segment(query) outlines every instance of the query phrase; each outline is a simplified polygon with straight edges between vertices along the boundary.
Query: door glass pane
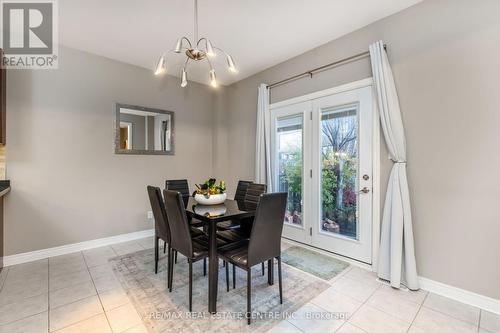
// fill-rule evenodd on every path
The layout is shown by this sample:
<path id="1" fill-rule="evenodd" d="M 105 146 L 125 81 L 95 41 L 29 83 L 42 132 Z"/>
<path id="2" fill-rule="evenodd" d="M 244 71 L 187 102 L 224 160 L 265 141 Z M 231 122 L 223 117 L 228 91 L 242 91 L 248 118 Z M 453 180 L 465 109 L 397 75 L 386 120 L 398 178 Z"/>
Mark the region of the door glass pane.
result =
<path id="1" fill-rule="evenodd" d="M 302 115 L 293 116 L 277 119 L 276 133 L 277 165 L 276 189 L 280 192 L 288 192 L 288 199 L 285 217 L 285 223 L 297 225 L 302 225 L 302 192 L 303 144 L 303 122 Z"/>
<path id="2" fill-rule="evenodd" d="M 321 210 L 320 230 L 325 233 L 334 233 L 350 238 L 357 239 L 358 230 L 357 209 L 358 137 L 357 105 L 345 107 L 323 109 L 321 115 L 321 180 L 320 184 Z"/>

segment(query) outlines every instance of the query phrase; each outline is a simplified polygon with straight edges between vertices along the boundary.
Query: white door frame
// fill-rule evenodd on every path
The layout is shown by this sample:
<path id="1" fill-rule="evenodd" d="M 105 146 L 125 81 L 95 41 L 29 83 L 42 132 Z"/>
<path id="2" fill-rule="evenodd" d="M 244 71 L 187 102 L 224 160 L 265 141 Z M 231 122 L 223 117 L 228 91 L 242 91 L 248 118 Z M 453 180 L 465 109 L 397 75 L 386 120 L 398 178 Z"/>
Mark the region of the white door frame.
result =
<path id="1" fill-rule="evenodd" d="M 381 222 L 380 209 L 380 200 L 381 196 L 380 189 L 380 128 L 379 113 L 376 101 L 373 101 L 373 128 L 372 147 L 373 151 L 372 182 L 373 186 L 372 191 L 372 262 L 371 266 L 373 271 L 377 270 L 379 247 Z M 327 89 L 308 94 L 282 101 L 270 104 L 270 111 L 282 107 L 300 103 L 314 99 L 351 90 L 353 90 L 369 86 L 373 88 L 373 78 L 368 78 Z"/>

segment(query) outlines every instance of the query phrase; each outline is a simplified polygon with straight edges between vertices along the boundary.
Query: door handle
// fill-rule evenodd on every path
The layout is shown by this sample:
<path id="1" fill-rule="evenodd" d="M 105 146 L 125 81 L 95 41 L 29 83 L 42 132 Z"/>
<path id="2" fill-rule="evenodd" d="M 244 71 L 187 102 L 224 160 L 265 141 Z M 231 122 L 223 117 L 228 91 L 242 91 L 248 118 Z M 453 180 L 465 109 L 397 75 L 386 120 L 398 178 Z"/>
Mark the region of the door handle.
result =
<path id="1" fill-rule="evenodd" d="M 364 187 L 358 192 L 366 194 L 367 193 L 369 193 L 370 189 L 366 187 Z"/>

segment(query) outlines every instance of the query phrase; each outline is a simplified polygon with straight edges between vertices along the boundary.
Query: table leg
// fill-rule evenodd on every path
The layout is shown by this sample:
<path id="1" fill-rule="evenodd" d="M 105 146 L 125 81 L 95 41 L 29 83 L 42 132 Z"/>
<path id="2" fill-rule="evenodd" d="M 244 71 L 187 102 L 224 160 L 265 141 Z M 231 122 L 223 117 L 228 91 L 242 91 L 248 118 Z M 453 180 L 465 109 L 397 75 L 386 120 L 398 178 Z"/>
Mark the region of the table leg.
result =
<path id="1" fill-rule="evenodd" d="M 269 259 L 271 260 L 268 260 L 268 283 L 269 285 L 273 285 L 274 283 L 274 270 L 273 259 Z"/>
<path id="2" fill-rule="evenodd" d="M 208 293 L 209 301 L 208 299 L 209 304 L 208 309 L 210 313 L 216 313 L 216 306 L 218 286 L 218 265 L 217 246 L 216 227 L 215 223 L 208 223 L 209 245 L 209 272 L 208 276 L 209 282 L 209 288 Z"/>

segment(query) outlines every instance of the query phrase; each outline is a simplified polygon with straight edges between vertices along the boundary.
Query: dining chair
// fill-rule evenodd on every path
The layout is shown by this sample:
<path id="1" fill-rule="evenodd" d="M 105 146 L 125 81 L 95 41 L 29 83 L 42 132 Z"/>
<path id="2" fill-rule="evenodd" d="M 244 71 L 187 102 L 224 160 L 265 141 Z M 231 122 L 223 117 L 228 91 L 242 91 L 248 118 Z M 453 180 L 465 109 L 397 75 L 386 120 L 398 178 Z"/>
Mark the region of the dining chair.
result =
<path id="1" fill-rule="evenodd" d="M 231 224 L 238 224 L 240 228 L 229 228 L 223 229 L 217 234 L 220 238 L 229 242 L 234 242 L 249 238 L 252 225 L 253 218 L 247 218 L 242 220 L 234 221 L 230 221 Z M 261 194 L 266 193 L 267 189 L 267 185 L 264 184 L 250 183 L 247 187 L 245 198 L 241 207 L 242 210 L 249 211 L 255 211 L 257 206 L 260 199 Z"/>
<path id="2" fill-rule="evenodd" d="M 234 198 L 238 203 L 240 206 L 240 204 L 243 205 L 244 203 L 245 198 L 247 190 L 249 185 L 253 183 L 253 181 L 251 181 L 239 180 Z"/>
<path id="3" fill-rule="evenodd" d="M 278 262 L 278 272 L 280 304 L 283 303 L 282 281 L 281 258 L 281 241 L 287 198 L 287 193 L 283 192 L 276 193 L 262 194 L 258 202 L 254 222 L 249 239 L 242 240 L 219 248 L 219 255 L 221 259 L 238 267 L 241 268 L 247 272 L 247 321 L 249 325 L 251 321 L 251 268 L 255 265 L 263 263 L 269 260 L 273 262 L 275 257 Z M 228 265 L 226 265 L 226 278 L 227 290 L 229 290 L 229 274 Z"/>
<path id="4" fill-rule="evenodd" d="M 152 210 L 155 223 L 155 240 L 154 238 L 155 246 L 155 275 L 158 271 L 159 253 L 159 241 L 160 239 L 164 241 L 164 254 L 168 243 L 167 268 L 167 272 L 169 268 L 168 260 L 170 259 L 171 247 L 171 235 L 164 201 L 159 187 L 147 186 L 147 190 Z M 197 238 L 205 234 L 201 230 L 194 228 L 190 228 L 191 237 Z M 206 262 L 204 262 L 204 275 L 206 275 Z M 177 257 L 177 251 L 173 250 L 174 257 Z"/>
<path id="5" fill-rule="evenodd" d="M 235 201 L 237 201 L 239 207 L 243 210 L 245 198 L 248 186 L 253 182 L 251 181 L 239 180 L 234 198 Z M 241 224 L 237 221 L 228 221 L 217 224 L 217 228 L 219 230 L 230 230 L 237 229 L 241 227 Z"/>
<path id="6" fill-rule="evenodd" d="M 193 284 L 192 264 L 197 261 L 204 259 L 205 261 L 208 256 L 208 249 L 201 244 L 194 241 L 191 235 L 188 221 L 182 196 L 180 192 L 169 190 L 164 190 L 164 197 L 167 215 L 171 233 L 171 245 L 172 249 L 182 254 L 187 258 L 189 267 L 189 311 L 192 312 L 192 282 Z M 168 279 L 169 292 L 172 292 L 173 276 L 173 257 L 168 260 L 170 267 L 168 271 Z"/>
<path id="7" fill-rule="evenodd" d="M 152 210 L 155 223 L 155 236 L 154 243 L 155 249 L 155 275 L 158 271 L 159 253 L 159 241 L 161 238 L 164 242 L 164 245 L 169 244 L 168 249 L 168 259 L 170 258 L 170 254 L 171 250 L 170 247 L 171 239 L 170 232 L 167 220 L 167 217 L 160 188 L 152 186 L 147 186 L 147 190 Z M 166 266 L 169 267 L 169 264 Z"/>
<path id="8" fill-rule="evenodd" d="M 185 208 L 189 202 L 189 198 L 191 195 L 189 188 L 188 180 L 186 179 L 178 179 L 176 180 L 166 180 L 165 185 L 165 189 L 168 190 L 176 191 L 180 193 L 181 193 L 184 205 Z M 192 227 L 200 227 L 204 226 L 204 222 L 197 220 L 191 220 L 189 221 Z"/>
<path id="9" fill-rule="evenodd" d="M 250 232 L 252 228 L 253 221 L 253 217 L 234 221 L 229 221 L 232 225 L 237 224 L 239 228 L 227 228 L 220 231 L 217 234 L 220 239 L 227 242 L 239 242 L 250 237 Z M 251 211 L 255 211 L 255 210 L 260 199 L 260 195 L 267 192 L 267 184 L 250 183 L 247 187 L 244 200 L 242 204 L 239 204 L 242 210 Z M 265 264 L 262 262 L 262 275 L 265 275 Z M 233 277 L 235 276 L 235 268 L 233 264 Z M 235 280 L 233 279 L 233 288 L 235 288 Z"/>

